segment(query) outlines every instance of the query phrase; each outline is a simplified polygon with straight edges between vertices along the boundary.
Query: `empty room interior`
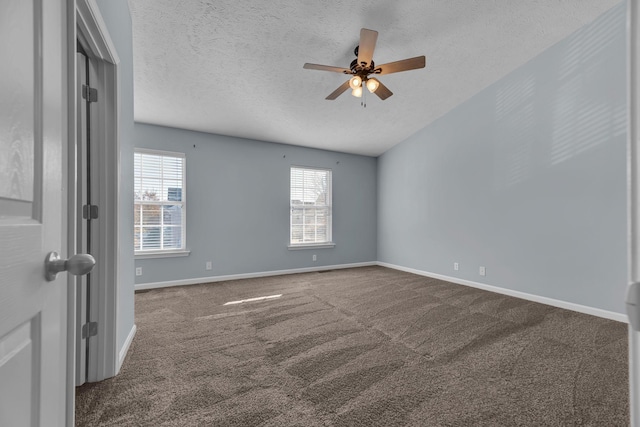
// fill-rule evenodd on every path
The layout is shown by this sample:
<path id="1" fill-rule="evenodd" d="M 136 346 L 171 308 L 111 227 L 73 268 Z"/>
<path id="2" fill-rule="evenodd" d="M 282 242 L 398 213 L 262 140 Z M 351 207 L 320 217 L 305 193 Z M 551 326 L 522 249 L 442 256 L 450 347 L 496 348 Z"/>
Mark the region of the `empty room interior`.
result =
<path id="1" fill-rule="evenodd" d="M 90 0 L 108 47 L 117 53 L 114 96 L 117 107 L 117 187 L 115 191 L 117 252 L 107 263 L 118 267 L 112 281 L 114 372 L 91 376 L 101 359 L 87 332 L 84 380 L 76 378 L 75 425 L 348 426 L 629 425 L 629 335 L 625 301 L 628 282 L 628 198 L 627 185 L 629 4 L 620 0 L 522 1 L 419 1 L 321 2 L 202 0 Z M 93 108 L 108 97 L 87 89 L 85 102 Z M 83 51 L 77 54 L 90 65 L 93 55 Z"/>

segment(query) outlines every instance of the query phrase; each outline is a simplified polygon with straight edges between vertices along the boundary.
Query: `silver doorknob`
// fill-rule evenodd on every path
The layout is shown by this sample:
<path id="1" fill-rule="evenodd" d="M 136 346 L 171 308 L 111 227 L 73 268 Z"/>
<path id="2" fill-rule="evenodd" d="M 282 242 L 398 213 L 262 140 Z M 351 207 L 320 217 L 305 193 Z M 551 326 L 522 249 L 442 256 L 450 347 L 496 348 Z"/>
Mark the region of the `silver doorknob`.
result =
<path id="1" fill-rule="evenodd" d="M 67 260 L 60 259 L 58 252 L 52 251 L 47 256 L 45 260 L 45 276 L 48 281 L 53 281 L 59 272 L 67 271 L 69 273 L 75 275 L 86 275 L 91 271 L 95 264 L 95 260 L 93 256 L 89 254 L 78 254 L 74 255 Z"/>

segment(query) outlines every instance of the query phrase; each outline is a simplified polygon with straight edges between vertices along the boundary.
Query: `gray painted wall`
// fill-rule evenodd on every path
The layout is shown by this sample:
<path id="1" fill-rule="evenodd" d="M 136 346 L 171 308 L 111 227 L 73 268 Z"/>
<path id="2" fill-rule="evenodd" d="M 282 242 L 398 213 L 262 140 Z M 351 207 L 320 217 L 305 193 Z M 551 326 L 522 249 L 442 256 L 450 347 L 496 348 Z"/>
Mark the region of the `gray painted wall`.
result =
<path id="1" fill-rule="evenodd" d="M 128 4 L 126 0 L 97 0 L 101 14 L 108 28 L 120 60 L 119 68 L 120 78 L 120 153 L 119 225 L 118 236 L 119 237 L 118 324 L 117 334 L 118 348 L 122 348 L 134 324 L 134 283 L 133 216 L 132 204 L 133 196 L 133 147 L 134 139 L 133 132 L 134 128 L 133 115 L 133 64 L 132 41 L 132 27 Z"/>
<path id="2" fill-rule="evenodd" d="M 135 128 L 136 147 L 182 152 L 186 154 L 187 248 L 192 252 L 186 257 L 136 260 L 136 267 L 142 267 L 143 275 L 136 278 L 136 283 L 149 283 L 236 274 L 376 261 L 377 228 L 376 205 L 376 158 L 353 155 L 202 133 L 136 123 Z M 332 169 L 333 189 L 333 239 L 336 244 L 334 248 L 289 251 L 287 247 L 289 240 L 289 185 L 291 165 L 320 167 Z M 205 270 L 206 261 L 212 261 L 213 271 Z M 317 262 L 312 262 L 312 254 L 317 254 Z"/>
<path id="3" fill-rule="evenodd" d="M 626 37 L 626 3 L 622 3 L 461 105 L 380 157 L 378 164 L 378 260 L 389 263 L 622 313 L 626 284 Z M 486 266 L 486 278 L 478 275 L 479 266 Z M 453 271 L 453 262 L 460 262 L 460 271 Z"/>
<path id="4" fill-rule="evenodd" d="M 119 231 L 120 247 L 118 297 L 118 345 L 121 349 L 134 323 L 134 266 L 143 266 L 143 276 L 137 278 L 139 283 L 145 283 L 225 275 L 375 261 L 377 238 L 376 195 L 376 159 L 372 158 L 227 137 L 133 123 L 133 62 L 131 20 L 127 0 L 97 0 L 98 5 L 120 58 L 120 93 L 121 105 L 120 128 L 121 156 L 120 163 Z M 187 244 L 192 253 L 188 257 L 134 260 L 133 241 L 133 145 L 143 147 L 185 152 L 187 156 Z M 292 251 L 287 250 L 289 215 L 289 168 L 292 164 L 331 168 L 333 172 L 333 233 L 336 248 Z M 213 261 L 213 270 L 205 271 L 205 261 Z M 311 261 L 315 252 L 318 261 Z"/>
<path id="5" fill-rule="evenodd" d="M 134 322 L 134 265 L 143 266 L 142 283 L 221 275 L 369 261 L 377 260 L 623 313 L 626 278 L 625 140 L 626 136 L 625 7 L 623 3 L 460 106 L 380 157 L 376 159 L 137 124 L 133 124 L 133 69 L 130 14 L 126 0 L 97 0 L 121 60 L 121 154 L 119 294 L 118 342 L 121 348 Z M 135 261 L 133 254 L 133 145 L 187 152 L 188 235 L 189 257 Z M 335 249 L 288 251 L 288 169 L 291 164 L 330 167 L 334 170 L 334 223 Z M 487 266 L 487 277 L 478 276 L 477 267 Z M 203 268 L 207 260 L 214 261 L 211 273 Z M 454 273 L 451 263 L 460 262 L 461 270 Z M 311 261 L 312 252 L 318 254 L 318 262 Z M 246 240 L 251 235 L 259 237 L 252 243 Z"/>

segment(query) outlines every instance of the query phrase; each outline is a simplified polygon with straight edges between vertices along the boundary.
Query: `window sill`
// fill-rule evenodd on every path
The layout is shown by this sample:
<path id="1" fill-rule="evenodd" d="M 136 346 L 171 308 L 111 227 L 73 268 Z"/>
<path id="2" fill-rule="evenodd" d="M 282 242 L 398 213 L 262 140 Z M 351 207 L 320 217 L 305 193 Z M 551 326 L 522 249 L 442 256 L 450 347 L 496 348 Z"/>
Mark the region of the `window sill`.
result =
<path id="1" fill-rule="evenodd" d="M 314 249 L 331 248 L 335 247 L 335 243 L 331 242 L 327 243 L 309 244 L 300 244 L 288 245 L 288 250 L 295 250 Z"/>
<path id="2" fill-rule="evenodd" d="M 177 251 L 148 251 L 135 253 L 135 259 L 145 259 L 158 258 L 181 257 L 190 256 L 190 250 L 179 250 Z"/>

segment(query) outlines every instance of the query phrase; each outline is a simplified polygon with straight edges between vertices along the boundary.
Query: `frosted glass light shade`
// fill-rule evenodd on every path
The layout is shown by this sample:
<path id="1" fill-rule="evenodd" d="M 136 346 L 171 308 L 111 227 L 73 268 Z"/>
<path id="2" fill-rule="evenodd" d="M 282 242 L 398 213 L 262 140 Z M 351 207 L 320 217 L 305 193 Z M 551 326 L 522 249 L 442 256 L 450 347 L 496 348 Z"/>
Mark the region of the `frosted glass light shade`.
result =
<path id="1" fill-rule="evenodd" d="M 362 81 L 361 77 L 359 76 L 355 76 L 350 79 L 349 84 L 351 88 L 351 89 L 355 90 L 356 88 L 361 87 Z"/>
<path id="2" fill-rule="evenodd" d="M 362 96 L 363 91 L 361 86 L 352 90 L 352 95 L 359 98 L 359 97 L 363 97 Z"/>
<path id="3" fill-rule="evenodd" d="M 377 79 L 373 78 L 371 78 L 367 80 L 366 85 L 368 90 L 372 93 L 374 93 L 377 89 L 378 88 L 380 83 Z"/>

